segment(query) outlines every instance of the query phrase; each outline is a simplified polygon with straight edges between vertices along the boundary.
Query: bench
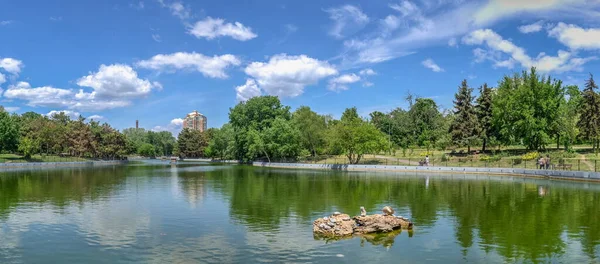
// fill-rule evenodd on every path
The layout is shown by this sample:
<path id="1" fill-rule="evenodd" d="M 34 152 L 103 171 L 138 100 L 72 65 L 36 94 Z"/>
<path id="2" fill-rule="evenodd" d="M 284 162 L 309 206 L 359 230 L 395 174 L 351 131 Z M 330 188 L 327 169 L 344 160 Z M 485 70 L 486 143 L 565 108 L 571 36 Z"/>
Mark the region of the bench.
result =
<path id="1" fill-rule="evenodd" d="M 558 164 L 560 165 L 556 165 L 554 166 L 558 169 L 567 170 L 571 170 L 572 166 L 572 164 Z"/>

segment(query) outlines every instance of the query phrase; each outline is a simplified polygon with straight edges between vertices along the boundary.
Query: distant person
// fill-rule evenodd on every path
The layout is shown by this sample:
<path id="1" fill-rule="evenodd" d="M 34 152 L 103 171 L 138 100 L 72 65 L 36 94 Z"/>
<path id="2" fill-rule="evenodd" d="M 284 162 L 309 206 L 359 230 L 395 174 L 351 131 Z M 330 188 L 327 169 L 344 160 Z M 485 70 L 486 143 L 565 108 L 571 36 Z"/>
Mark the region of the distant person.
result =
<path id="1" fill-rule="evenodd" d="M 549 154 L 548 156 L 547 154 L 545 161 L 545 167 L 546 169 L 550 169 L 550 164 L 551 166 L 550 159 Z"/>
<path id="2" fill-rule="evenodd" d="M 545 161 L 543 157 L 541 156 L 538 161 L 539 169 L 544 169 L 545 167 Z"/>
<path id="3" fill-rule="evenodd" d="M 425 160 L 425 165 L 428 166 L 429 166 L 429 159 L 428 155 L 426 155 Z"/>

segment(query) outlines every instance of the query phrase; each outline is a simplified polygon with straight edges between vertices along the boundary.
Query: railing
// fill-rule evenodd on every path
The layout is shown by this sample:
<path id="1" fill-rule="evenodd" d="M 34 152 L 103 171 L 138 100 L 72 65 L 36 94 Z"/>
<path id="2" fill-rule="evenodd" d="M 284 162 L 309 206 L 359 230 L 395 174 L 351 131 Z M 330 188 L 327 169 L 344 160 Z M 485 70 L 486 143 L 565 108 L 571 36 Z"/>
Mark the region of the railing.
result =
<path id="1" fill-rule="evenodd" d="M 540 166 L 536 160 L 525 160 L 521 158 L 498 158 L 482 159 L 472 156 L 457 157 L 453 156 L 442 157 L 438 156 L 430 157 L 428 165 L 425 161 L 424 157 L 397 157 L 368 154 L 362 157 L 357 164 L 388 165 L 411 166 L 427 166 L 450 167 L 476 167 L 499 168 L 545 169 L 562 170 L 585 171 L 598 172 L 600 169 L 598 160 L 594 159 L 579 159 L 571 158 L 551 159 L 549 166 Z M 343 156 L 319 156 L 315 157 L 307 157 L 295 159 L 271 159 L 271 162 L 300 163 L 323 164 L 350 164 L 349 159 Z M 267 160 L 258 160 L 262 162 Z"/>

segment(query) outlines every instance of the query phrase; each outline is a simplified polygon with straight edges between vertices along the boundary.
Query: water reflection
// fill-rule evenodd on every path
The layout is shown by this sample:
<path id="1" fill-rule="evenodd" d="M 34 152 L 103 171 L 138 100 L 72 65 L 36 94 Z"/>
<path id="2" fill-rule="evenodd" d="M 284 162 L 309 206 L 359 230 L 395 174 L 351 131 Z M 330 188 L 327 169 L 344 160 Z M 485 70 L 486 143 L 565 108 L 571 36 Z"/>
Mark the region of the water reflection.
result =
<path id="1" fill-rule="evenodd" d="M 401 255 L 408 261 L 422 262 L 426 256 L 434 261 L 447 262 L 465 261 L 544 262 L 568 262 L 573 259 L 585 262 L 599 261 L 600 228 L 600 185 L 596 184 L 501 177 L 431 176 L 424 177 L 404 174 L 377 174 L 305 171 L 197 164 L 156 164 L 152 165 L 87 169 L 83 168 L 0 173 L 0 260 L 16 259 L 20 262 L 41 262 L 34 256 L 42 248 L 52 251 L 61 245 L 80 252 L 81 256 L 102 256 L 104 250 L 111 250 L 110 263 L 124 258 L 132 262 L 149 262 L 153 260 L 190 262 L 201 259 L 217 263 L 220 257 L 227 262 L 252 262 L 273 259 L 286 262 L 335 260 L 338 254 L 351 261 L 368 260 L 376 254 L 381 261 L 392 261 Z M 312 234 L 312 220 L 336 211 L 357 215 L 362 205 L 370 213 L 375 213 L 385 205 L 393 206 L 397 214 L 410 218 L 416 225 L 414 233 L 399 230 L 393 233 L 368 235 L 341 241 L 315 240 Z M 48 259 L 42 262 L 64 262 L 64 255 L 57 254 L 55 259 Z M 441 252 L 434 259 L 429 252 Z"/>

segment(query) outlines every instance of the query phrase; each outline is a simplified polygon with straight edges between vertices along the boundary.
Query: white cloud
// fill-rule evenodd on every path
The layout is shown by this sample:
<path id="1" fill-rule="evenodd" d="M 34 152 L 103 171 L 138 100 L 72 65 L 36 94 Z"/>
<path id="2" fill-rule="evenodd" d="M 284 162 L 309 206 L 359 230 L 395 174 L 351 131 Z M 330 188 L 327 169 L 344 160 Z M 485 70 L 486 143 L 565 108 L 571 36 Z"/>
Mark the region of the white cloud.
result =
<path id="1" fill-rule="evenodd" d="M 491 0 L 476 12 L 474 16 L 476 23 L 481 25 L 490 22 L 498 20 L 501 18 L 529 12 L 531 13 L 536 12 L 536 13 L 553 12 L 566 9 L 577 8 L 584 8 L 590 4 L 598 2 L 594 0 L 541 0 L 533 1 L 511 0 Z"/>
<path id="2" fill-rule="evenodd" d="M 89 120 L 93 120 L 98 121 L 104 119 L 104 117 L 99 115 L 93 115 L 86 118 Z"/>
<path id="3" fill-rule="evenodd" d="M 544 21 L 541 20 L 534 23 L 526 25 L 523 25 L 517 28 L 522 33 L 526 34 L 538 32 L 542 30 L 543 29 Z"/>
<path id="4" fill-rule="evenodd" d="M 363 87 L 370 87 L 374 85 L 372 82 L 365 81 L 367 82 L 363 82 Z"/>
<path id="5" fill-rule="evenodd" d="M 0 84 L 2 84 L 6 82 L 6 78 L 4 74 L 0 73 Z M 0 90 L 0 94 L 1 96 L 1 92 Z"/>
<path id="6" fill-rule="evenodd" d="M 471 31 L 491 26 L 503 18 L 519 15 L 520 19 L 528 19 L 585 18 L 595 22 L 600 13 L 596 11 L 600 4 L 598 0 L 541 0 L 537 1 L 515 0 L 481 0 L 477 1 L 441 0 L 405 1 L 401 0 L 396 4 L 391 4 L 391 14 L 382 16 L 380 26 L 344 42 L 344 48 L 341 53 L 336 59 L 341 59 L 340 68 L 347 68 L 359 67 L 368 64 L 379 63 L 415 53 L 418 49 L 439 45 L 446 45 L 449 39 L 463 36 Z"/>
<path id="7" fill-rule="evenodd" d="M 158 42 L 162 42 L 161 37 L 159 34 L 152 34 L 151 36 L 154 41 Z"/>
<path id="8" fill-rule="evenodd" d="M 0 26 L 5 26 L 13 23 L 15 21 L 10 20 L 6 20 L 4 21 L 0 21 Z"/>
<path id="9" fill-rule="evenodd" d="M 354 83 L 355 83 L 361 80 L 360 76 L 359 76 L 355 74 L 345 74 L 340 76 L 333 78 L 329 80 L 328 89 L 332 91 L 338 91 L 347 90 L 349 89 L 348 85 Z"/>
<path id="10" fill-rule="evenodd" d="M 476 62 L 480 62 L 486 60 L 490 60 L 494 62 L 494 67 L 505 67 L 509 68 L 513 67 L 515 63 L 519 63 L 524 68 L 535 67 L 542 72 L 554 72 L 577 71 L 581 71 L 584 64 L 592 60 L 596 60 L 598 57 L 592 57 L 582 58 L 576 57 L 575 53 L 559 50 L 557 56 L 549 56 L 542 52 L 535 59 L 528 56 L 523 48 L 516 46 L 512 42 L 505 40 L 495 32 L 489 29 L 483 29 L 474 31 L 463 38 L 463 43 L 470 45 L 486 45 L 490 51 L 485 51 L 481 49 L 475 49 L 474 53 L 476 56 Z M 502 59 L 502 54 L 510 56 L 508 59 Z"/>
<path id="11" fill-rule="evenodd" d="M 170 4 L 169 3 L 168 7 L 171 11 L 173 15 L 178 17 L 181 19 L 186 19 L 190 17 L 190 11 L 189 7 L 184 6 L 181 2 L 175 2 Z"/>
<path id="12" fill-rule="evenodd" d="M 184 121 L 182 118 L 174 118 L 176 119 L 172 119 L 170 122 L 171 125 L 178 126 L 182 126 Z"/>
<path id="13" fill-rule="evenodd" d="M 257 37 L 256 33 L 253 33 L 251 28 L 245 26 L 239 22 L 229 23 L 225 23 L 224 19 L 207 17 L 203 20 L 197 22 L 190 28 L 188 32 L 198 38 L 205 38 L 211 40 L 215 38 L 228 36 L 234 39 L 242 41 L 246 41 Z"/>
<path id="14" fill-rule="evenodd" d="M 236 92 L 236 99 L 239 101 L 246 101 L 251 98 L 254 97 L 263 95 L 255 80 L 253 79 L 247 79 L 245 84 L 243 85 L 238 86 L 235 88 Z"/>
<path id="15" fill-rule="evenodd" d="M 27 105 L 33 106 L 56 107 L 66 107 L 72 104 L 72 99 L 73 93 L 71 90 L 56 88 L 49 86 L 37 87 L 33 88 L 28 82 L 20 82 L 15 85 L 10 85 L 4 94 L 4 97 L 11 99 L 19 99 L 28 101 Z"/>
<path id="16" fill-rule="evenodd" d="M 421 64 L 425 67 L 430 69 L 435 72 L 444 72 L 444 69 L 442 68 L 438 65 L 431 59 L 430 58 L 421 62 Z"/>
<path id="17" fill-rule="evenodd" d="M 351 5 L 346 5 L 336 8 L 332 8 L 325 10 L 329 15 L 330 19 L 333 20 L 334 24 L 329 32 L 329 34 L 336 38 L 343 38 L 356 32 L 364 27 L 370 20 L 368 16 L 361 11 L 358 7 Z"/>
<path id="18" fill-rule="evenodd" d="M 81 114 L 78 112 L 67 110 L 53 110 L 44 115 L 52 118 L 53 115 L 63 113 L 68 116 L 73 120 L 78 119 Z"/>
<path id="19" fill-rule="evenodd" d="M 458 43 L 456 38 L 452 37 L 454 38 L 450 38 L 448 41 L 448 46 L 453 47 L 458 47 Z"/>
<path id="20" fill-rule="evenodd" d="M 86 95 L 80 91 L 81 97 L 96 98 L 100 99 L 133 98 L 142 97 L 147 95 L 154 89 L 160 89 L 161 87 L 159 83 L 149 81 L 138 78 L 137 72 L 134 71 L 130 66 L 122 64 L 114 64 L 109 66 L 101 65 L 98 71 L 90 74 L 79 79 L 77 83 L 79 86 L 86 87 L 90 87 L 94 90 L 91 94 Z"/>
<path id="21" fill-rule="evenodd" d="M 169 124 L 165 126 L 156 126 L 150 130 L 156 132 L 166 131 L 170 132 L 175 136 L 177 136 L 181 130 L 184 120 L 181 118 L 176 118 L 171 120 Z"/>
<path id="22" fill-rule="evenodd" d="M 16 59 L 10 58 L 2 58 L 4 59 L 0 59 L 0 68 L 4 69 L 7 72 L 12 74 L 17 75 L 19 74 L 24 65 L 23 65 L 22 61 Z"/>
<path id="23" fill-rule="evenodd" d="M 18 111 L 21 108 L 19 107 L 4 107 L 5 111 L 11 113 Z"/>
<path id="24" fill-rule="evenodd" d="M 192 53 L 178 52 L 171 54 L 159 54 L 152 57 L 151 59 L 138 62 L 136 65 L 143 68 L 158 70 L 167 70 L 172 69 L 181 70 L 188 69 L 197 71 L 208 77 L 215 78 L 219 78 L 223 79 L 229 76 L 224 72 L 228 67 L 241 65 L 240 61 L 235 55 L 228 54 L 210 57 L 194 52 Z"/>
<path id="25" fill-rule="evenodd" d="M 560 42 L 570 48 L 574 50 L 582 49 L 585 50 L 589 50 L 600 49 L 600 28 L 582 28 L 576 25 L 571 24 L 567 24 L 560 22 L 553 28 L 549 30 L 548 35 L 555 38 Z"/>
<path id="26" fill-rule="evenodd" d="M 62 19 L 62 16 L 57 16 L 59 17 L 50 17 L 49 19 L 52 21 L 62 21 L 63 17 Z"/>
<path id="27" fill-rule="evenodd" d="M 319 80 L 330 76 L 337 75 L 338 71 L 327 62 L 311 58 L 305 55 L 291 56 L 284 54 L 279 54 L 271 57 L 268 62 L 251 62 L 245 69 L 245 73 L 255 79 L 259 87 L 268 94 L 283 97 L 294 97 L 303 93 L 305 86 L 316 84 Z"/>
<path id="28" fill-rule="evenodd" d="M 358 73 L 361 75 L 366 76 L 370 76 L 378 74 L 373 70 L 371 68 L 367 68 L 362 70 Z"/>

